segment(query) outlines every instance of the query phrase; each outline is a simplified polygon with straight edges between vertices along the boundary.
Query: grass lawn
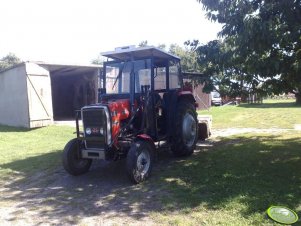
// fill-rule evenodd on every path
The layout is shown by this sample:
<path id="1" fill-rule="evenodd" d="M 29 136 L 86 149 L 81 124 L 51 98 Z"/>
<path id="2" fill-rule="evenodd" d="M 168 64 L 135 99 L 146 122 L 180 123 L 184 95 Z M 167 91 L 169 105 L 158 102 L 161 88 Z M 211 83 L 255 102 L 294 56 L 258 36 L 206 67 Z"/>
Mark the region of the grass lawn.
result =
<path id="1" fill-rule="evenodd" d="M 163 198 L 164 210 L 158 213 L 154 213 L 154 218 L 163 224 L 180 225 L 275 225 L 265 214 L 266 209 L 272 205 L 284 205 L 296 210 L 301 217 L 301 148 L 301 132 L 276 135 L 250 134 L 223 139 L 214 145 L 214 147 L 201 152 L 194 156 L 180 161 L 174 164 L 160 176 L 160 185 L 165 189 L 172 192 L 171 196 Z"/>
<path id="2" fill-rule="evenodd" d="M 74 137 L 73 133 L 75 129 L 70 127 L 56 126 L 50 126 L 50 127 L 34 129 L 30 130 L 22 128 L 16 128 L 4 126 L 0 126 L 0 180 L 9 176 L 18 176 L 22 178 L 29 174 L 32 174 L 40 171 L 52 169 L 61 164 L 61 156 L 62 150 L 67 141 Z"/>
<path id="3" fill-rule="evenodd" d="M 150 217 L 156 224 L 169 225 L 275 225 L 275 223 L 266 217 L 265 210 L 272 205 L 285 205 L 297 211 L 301 217 L 301 132 L 291 131 L 285 133 L 273 134 L 246 134 L 209 141 L 214 145 L 197 150 L 195 154 L 189 158 L 175 159 L 160 165 L 155 165 L 159 170 L 146 182 L 141 185 L 115 189 L 111 192 L 118 197 L 118 191 L 131 190 L 133 194 L 141 195 L 129 195 L 126 202 L 146 206 L 143 194 L 156 190 L 155 198 L 162 204 L 149 213 Z M 36 174 L 42 171 L 50 174 L 61 165 L 61 156 L 62 150 L 67 141 L 74 137 L 74 128 L 62 126 L 53 126 L 30 130 L 0 126 L 0 182 L 8 179 L 17 178 L 23 179 Z M 276 102 L 267 100 L 263 105 L 248 105 L 217 107 L 212 108 L 209 113 L 213 115 L 213 128 L 243 127 L 266 128 L 293 128 L 294 124 L 301 124 L 301 109 L 289 101 Z M 94 196 L 88 193 L 84 194 L 80 196 L 95 200 Z M 53 197 L 53 202 L 59 202 L 60 198 Z M 64 205 L 68 206 L 72 202 L 67 199 Z M 83 215 L 90 215 L 88 209 Z M 71 198 L 76 193 L 68 193 Z M 112 206 L 118 206 L 112 200 Z M 90 173 L 95 176 L 98 172 Z M 95 209 L 93 201 L 91 207 Z"/>
<path id="4" fill-rule="evenodd" d="M 222 129 L 232 127 L 238 127 L 244 128 L 248 127 L 257 128 L 294 128 L 294 124 L 301 124 L 301 107 L 295 105 L 294 100 L 283 100 L 279 101 L 273 100 L 264 100 L 263 104 L 243 104 L 236 106 L 231 106 L 213 107 L 208 111 L 199 111 L 199 114 L 208 114 L 212 115 L 213 119 L 213 128 L 218 129 Z"/>

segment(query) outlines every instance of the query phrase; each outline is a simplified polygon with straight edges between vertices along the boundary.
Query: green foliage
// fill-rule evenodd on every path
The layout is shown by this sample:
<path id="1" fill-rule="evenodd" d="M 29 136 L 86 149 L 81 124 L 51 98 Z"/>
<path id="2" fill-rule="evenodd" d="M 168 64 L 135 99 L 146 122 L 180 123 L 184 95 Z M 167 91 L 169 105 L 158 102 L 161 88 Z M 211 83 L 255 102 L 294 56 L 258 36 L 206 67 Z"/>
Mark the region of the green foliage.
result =
<path id="1" fill-rule="evenodd" d="M 232 71 L 233 67 L 239 69 L 234 72 L 243 78 L 240 80 L 249 85 L 254 89 L 266 93 L 273 93 L 292 92 L 300 96 L 301 86 L 301 4 L 301 0 L 289 0 L 285 1 L 279 0 L 272 1 L 244 0 L 222 0 L 218 1 L 206 0 L 199 0 L 207 12 L 207 17 L 211 20 L 224 24 L 223 28 L 219 34 L 223 39 L 224 48 L 223 53 L 229 56 L 229 61 L 225 61 L 231 65 L 224 65 L 223 72 Z M 227 77 L 227 74 L 222 75 Z M 296 101 L 301 101 L 301 98 Z"/>
<path id="2" fill-rule="evenodd" d="M 148 46 L 148 41 L 146 40 L 141 41 L 138 45 L 138 47 L 144 47 Z"/>
<path id="3" fill-rule="evenodd" d="M 0 71 L 4 70 L 20 63 L 21 63 L 21 61 L 15 54 L 11 53 L 8 54 L 2 58 L 0 60 Z"/>
<path id="4" fill-rule="evenodd" d="M 227 96 L 231 97 L 242 96 L 247 96 L 249 91 L 258 92 L 257 86 L 259 83 L 256 77 L 253 76 L 248 73 L 245 68 L 244 63 L 245 60 L 238 55 L 234 53 L 234 52 L 230 45 L 225 42 L 218 40 L 213 40 L 204 45 L 198 46 L 196 50 L 198 57 L 198 62 L 201 68 L 203 68 L 203 73 L 209 76 L 209 79 L 206 81 L 204 89 L 216 89 L 220 92 L 221 96 Z"/>
<path id="5" fill-rule="evenodd" d="M 92 60 L 91 63 L 93 64 L 102 65 L 105 60 L 105 58 L 101 56 L 96 57 L 98 58 Z"/>
<path id="6" fill-rule="evenodd" d="M 194 49 L 194 48 L 191 47 L 186 43 L 185 47 L 182 47 L 176 44 L 174 44 L 170 45 L 169 50 L 168 52 L 181 58 L 181 63 L 183 73 L 184 72 L 199 72 L 200 70 L 199 63 L 198 65 L 197 59 L 197 55 Z"/>
<path id="7" fill-rule="evenodd" d="M 156 47 L 163 50 L 166 50 L 166 46 L 167 48 L 166 44 L 160 44 Z"/>

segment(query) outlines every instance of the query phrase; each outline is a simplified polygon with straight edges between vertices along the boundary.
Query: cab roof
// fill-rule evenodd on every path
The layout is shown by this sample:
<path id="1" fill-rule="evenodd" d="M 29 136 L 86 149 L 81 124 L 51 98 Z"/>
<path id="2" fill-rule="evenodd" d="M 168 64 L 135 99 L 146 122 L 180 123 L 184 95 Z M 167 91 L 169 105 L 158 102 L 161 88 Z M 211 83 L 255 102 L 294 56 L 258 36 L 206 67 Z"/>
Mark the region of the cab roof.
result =
<path id="1" fill-rule="evenodd" d="M 110 58 L 114 60 L 123 61 L 128 61 L 132 59 L 136 60 L 149 58 L 154 57 L 157 61 L 170 60 L 174 60 L 179 61 L 180 59 L 179 57 L 166 52 L 158 48 L 152 46 L 149 46 L 145 47 L 137 47 L 139 48 L 133 47 L 124 47 L 118 48 L 114 51 L 101 53 L 103 54 L 101 55 Z"/>

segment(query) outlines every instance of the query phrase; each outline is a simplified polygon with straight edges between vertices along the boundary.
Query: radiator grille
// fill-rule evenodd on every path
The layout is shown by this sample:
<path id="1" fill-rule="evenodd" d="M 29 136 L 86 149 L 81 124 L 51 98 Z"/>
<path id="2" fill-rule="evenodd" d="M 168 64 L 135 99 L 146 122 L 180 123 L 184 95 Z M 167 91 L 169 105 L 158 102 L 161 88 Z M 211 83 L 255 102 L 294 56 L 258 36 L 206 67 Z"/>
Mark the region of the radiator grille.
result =
<path id="1" fill-rule="evenodd" d="M 105 124 L 106 117 L 105 113 L 103 109 L 87 109 L 83 110 L 83 122 L 85 127 L 100 126 L 104 126 Z"/>
<path id="2" fill-rule="evenodd" d="M 106 141 L 107 127 L 107 120 L 106 115 L 104 109 L 100 108 L 93 108 L 89 109 L 83 109 L 82 113 L 83 125 L 85 136 L 87 138 L 86 142 L 85 140 L 86 148 L 98 148 L 103 149 L 105 145 Z"/>

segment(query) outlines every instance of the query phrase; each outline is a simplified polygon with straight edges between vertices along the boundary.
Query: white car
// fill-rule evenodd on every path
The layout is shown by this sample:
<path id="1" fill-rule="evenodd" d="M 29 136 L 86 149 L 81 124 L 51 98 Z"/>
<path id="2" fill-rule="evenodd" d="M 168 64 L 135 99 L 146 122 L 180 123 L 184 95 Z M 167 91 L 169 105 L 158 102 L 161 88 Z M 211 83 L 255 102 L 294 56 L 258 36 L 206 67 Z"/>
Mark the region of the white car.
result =
<path id="1" fill-rule="evenodd" d="M 222 100 L 219 93 L 214 91 L 215 92 L 211 92 L 211 105 L 217 106 L 221 106 L 222 104 Z"/>

